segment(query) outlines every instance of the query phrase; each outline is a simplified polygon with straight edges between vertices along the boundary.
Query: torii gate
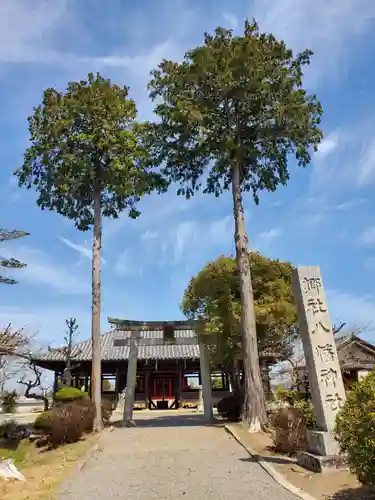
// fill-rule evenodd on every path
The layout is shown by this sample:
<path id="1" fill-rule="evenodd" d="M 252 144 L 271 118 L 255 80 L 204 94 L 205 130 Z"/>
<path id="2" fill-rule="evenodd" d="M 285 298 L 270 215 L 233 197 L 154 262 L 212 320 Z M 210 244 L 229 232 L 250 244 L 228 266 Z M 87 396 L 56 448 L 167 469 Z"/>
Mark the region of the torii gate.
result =
<path id="1" fill-rule="evenodd" d="M 130 330 L 129 347 L 129 355 L 126 385 L 125 399 L 122 425 L 126 427 L 131 427 L 136 425 L 133 419 L 133 408 L 135 393 L 137 365 L 138 358 L 139 340 L 142 338 L 141 331 L 146 330 L 161 330 L 164 334 L 161 340 L 162 344 L 173 343 L 175 328 L 182 325 L 186 328 L 186 321 L 176 322 L 173 323 L 163 322 L 121 321 L 121 324 L 125 324 L 124 329 Z M 215 343 L 216 339 L 213 335 L 199 334 L 199 321 L 191 321 L 190 323 L 198 338 L 200 357 L 200 363 L 204 419 L 211 420 L 213 416 L 212 405 L 211 372 L 207 352 L 207 345 Z"/>

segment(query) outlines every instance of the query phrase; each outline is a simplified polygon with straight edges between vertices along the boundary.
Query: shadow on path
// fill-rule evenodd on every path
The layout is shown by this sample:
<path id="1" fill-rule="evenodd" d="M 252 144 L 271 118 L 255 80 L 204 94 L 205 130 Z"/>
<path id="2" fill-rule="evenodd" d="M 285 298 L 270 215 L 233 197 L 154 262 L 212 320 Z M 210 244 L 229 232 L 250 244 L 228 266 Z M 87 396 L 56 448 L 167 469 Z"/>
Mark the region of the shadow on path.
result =
<path id="1" fill-rule="evenodd" d="M 147 416 L 147 418 L 134 418 L 134 422 L 136 423 L 136 427 L 144 428 L 157 427 L 163 428 L 164 427 L 187 427 L 191 426 L 202 427 L 224 427 L 224 422 L 214 419 L 210 421 L 205 420 L 203 415 L 178 415 L 164 415 L 152 417 L 153 416 Z M 121 419 L 112 423 L 114 427 L 121 427 Z"/>
<path id="2" fill-rule="evenodd" d="M 357 488 L 351 488 L 339 491 L 332 496 L 329 500 L 375 500 L 375 488 L 370 488 L 364 486 Z"/>
<path id="3" fill-rule="evenodd" d="M 244 462 L 255 462 L 262 461 L 268 463 L 275 464 L 279 464 L 283 465 L 288 464 L 296 464 L 296 460 L 291 458 L 285 457 L 270 456 L 262 455 L 256 455 L 246 458 L 241 458 L 240 460 Z"/>

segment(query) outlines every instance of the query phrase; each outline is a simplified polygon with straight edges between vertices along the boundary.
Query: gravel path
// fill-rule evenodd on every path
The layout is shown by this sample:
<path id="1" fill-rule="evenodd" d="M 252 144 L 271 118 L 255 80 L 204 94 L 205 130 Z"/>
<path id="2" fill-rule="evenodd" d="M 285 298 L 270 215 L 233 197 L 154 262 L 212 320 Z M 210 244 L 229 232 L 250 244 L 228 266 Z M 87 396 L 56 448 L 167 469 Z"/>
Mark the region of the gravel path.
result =
<path id="1" fill-rule="evenodd" d="M 296 500 L 296 497 L 276 483 L 245 451 L 236 441 L 229 436 L 221 426 L 205 426 L 200 415 L 176 415 L 158 416 L 151 418 L 147 415 L 140 415 L 135 428 L 117 428 L 112 432 L 105 432 L 100 441 L 100 450 L 83 469 L 63 485 L 60 500 L 104 500 L 108 499 L 155 500 L 225 500 L 229 499 L 280 500 Z"/>

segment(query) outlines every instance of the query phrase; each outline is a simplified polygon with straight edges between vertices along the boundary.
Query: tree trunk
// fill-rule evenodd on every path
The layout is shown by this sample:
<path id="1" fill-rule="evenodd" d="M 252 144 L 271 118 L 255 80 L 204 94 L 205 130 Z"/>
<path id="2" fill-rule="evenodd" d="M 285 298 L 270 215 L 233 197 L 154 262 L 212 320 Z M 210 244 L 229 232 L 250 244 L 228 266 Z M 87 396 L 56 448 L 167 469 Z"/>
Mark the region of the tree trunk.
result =
<path id="1" fill-rule="evenodd" d="M 66 354 L 66 367 L 64 372 L 64 376 L 63 376 L 65 384 L 70 387 L 72 384 L 71 362 L 72 342 L 72 336 L 70 332 L 69 331 L 68 344 Z"/>
<path id="2" fill-rule="evenodd" d="M 250 432 L 256 432 L 261 430 L 267 423 L 267 417 L 264 393 L 261 377 L 257 341 L 255 313 L 249 261 L 248 242 L 244 224 L 244 215 L 241 190 L 240 177 L 240 166 L 236 162 L 232 167 L 232 189 L 234 209 L 236 260 L 238 273 L 240 281 L 241 309 L 242 346 L 244 373 L 244 382 L 245 396 L 242 420 Z"/>
<path id="3" fill-rule="evenodd" d="M 230 382 L 232 387 L 233 394 L 238 394 L 240 393 L 242 389 L 240 372 L 237 359 L 233 360 L 233 364 L 229 373 Z"/>
<path id="4" fill-rule="evenodd" d="M 68 362 L 67 365 L 64 371 L 63 377 L 64 383 L 64 385 L 70 387 L 72 384 L 72 377 L 70 365 L 68 368 Z"/>
<path id="5" fill-rule="evenodd" d="M 33 399 L 43 401 L 44 406 L 44 410 L 45 412 L 49 410 L 49 401 L 47 397 L 42 394 L 40 394 L 30 393 L 31 388 L 26 387 L 25 393 L 24 396 L 29 399 Z"/>
<path id="6" fill-rule="evenodd" d="M 95 410 L 94 431 L 99 432 L 103 429 L 103 425 L 101 411 L 101 344 L 100 325 L 101 291 L 100 264 L 101 252 L 101 192 L 97 188 L 94 194 L 94 222 L 93 237 L 92 260 L 92 362 L 91 385 L 91 397 Z"/>

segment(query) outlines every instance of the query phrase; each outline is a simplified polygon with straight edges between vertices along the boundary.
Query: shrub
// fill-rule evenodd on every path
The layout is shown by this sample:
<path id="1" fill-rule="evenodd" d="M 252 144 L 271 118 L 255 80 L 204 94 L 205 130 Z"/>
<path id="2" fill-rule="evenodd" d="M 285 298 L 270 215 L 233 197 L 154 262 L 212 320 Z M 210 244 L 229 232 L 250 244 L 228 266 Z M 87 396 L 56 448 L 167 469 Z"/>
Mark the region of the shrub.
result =
<path id="1" fill-rule="evenodd" d="M 242 391 L 241 393 L 233 394 L 226 396 L 219 401 L 217 405 L 217 410 L 220 416 L 226 418 L 230 421 L 236 421 L 240 420 L 243 406 L 244 402 L 244 395 Z"/>
<path id="2" fill-rule="evenodd" d="M 51 412 L 50 429 L 47 435 L 47 441 L 53 448 L 66 444 L 75 442 L 79 440 L 85 432 L 91 432 L 93 428 L 94 413 L 94 409 L 90 400 L 86 398 L 80 398 L 80 399 L 60 405 L 55 406 Z"/>
<path id="3" fill-rule="evenodd" d="M 305 420 L 302 412 L 299 408 L 289 407 L 287 408 L 282 408 L 273 413 L 272 422 L 271 422 L 274 428 L 274 433 L 273 438 L 275 451 L 280 453 L 293 454 L 300 450 L 307 450 L 307 438 L 306 434 L 307 428 Z"/>
<path id="4" fill-rule="evenodd" d="M 72 405 L 78 408 L 80 415 L 81 424 L 83 432 L 92 432 L 93 428 L 93 424 L 95 415 L 95 410 L 94 406 L 92 402 L 88 397 L 85 397 L 80 399 L 73 402 L 72 401 Z M 77 415 L 78 418 L 78 412 Z"/>
<path id="5" fill-rule="evenodd" d="M 18 424 L 14 420 L 10 420 L 0 425 L 0 439 L 6 441 L 19 441 L 26 438 L 30 436 L 30 431 L 23 425 Z"/>
<path id="6" fill-rule="evenodd" d="M 63 403 L 65 402 L 69 402 L 85 398 L 88 398 L 88 394 L 78 389 L 71 387 L 67 386 L 63 386 L 65 387 L 62 387 L 55 393 L 54 398 L 55 402 L 59 402 Z"/>
<path id="7" fill-rule="evenodd" d="M 355 383 L 352 389 L 347 396 L 347 400 L 343 408 L 338 415 L 336 421 L 335 434 L 341 448 L 341 451 L 347 453 L 349 464 L 351 469 L 362 483 L 366 485 L 375 485 L 375 369 L 370 374 L 359 382 Z"/>
<path id="8" fill-rule="evenodd" d="M 316 418 L 315 409 L 310 399 L 306 401 L 307 400 L 300 399 L 302 400 L 297 400 L 293 402 L 293 407 L 296 408 L 301 411 L 303 418 L 307 428 L 309 429 L 317 427 L 316 426 Z"/>
<path id="9" fill-rule="evenodd" d="M 14 390 L 11 392 L 6 392 L 3 396 L 1 404 L 2 408 L 2 410 L 6 413 L 13 413 L 15 410 L 17 403 L 18 393 Z"/>
<path id="10" fill-rule="evenodd" d="M 51 425 L 52 411 L 48 411 L 42 413 L 37 416 L 34 422 L 34 429 L 45 433 L 50 433 L 51 429 Z"/>
<path id="11" fill-rule="evenodd" d="M 48 445 L 54 448 L 66 444 L 78 441 L 84 433 L 93 431 L 94 409 L 92 402 L 86 397 L 81 397 L 74 400 L 69 400 L 69 398 L 64 398 L 62 402 L 53 406 L 51 411 L 45 412 L 41 414 L 35 419 L 34 428 L 42 433 L 45 437 L 37 442 L 37 446 L 43 446 Z"/>
<path id="12" fill-rule="evenodd" d="M 66 444 L 78 441 L 83 436 L 83 428 L 81 416 L 81 407 L 74 403 L 69 403 L 56 407 L 52 410 L 51 421 L 51 427 L 47 437 L 47 442 L 54 448 Z"/>

